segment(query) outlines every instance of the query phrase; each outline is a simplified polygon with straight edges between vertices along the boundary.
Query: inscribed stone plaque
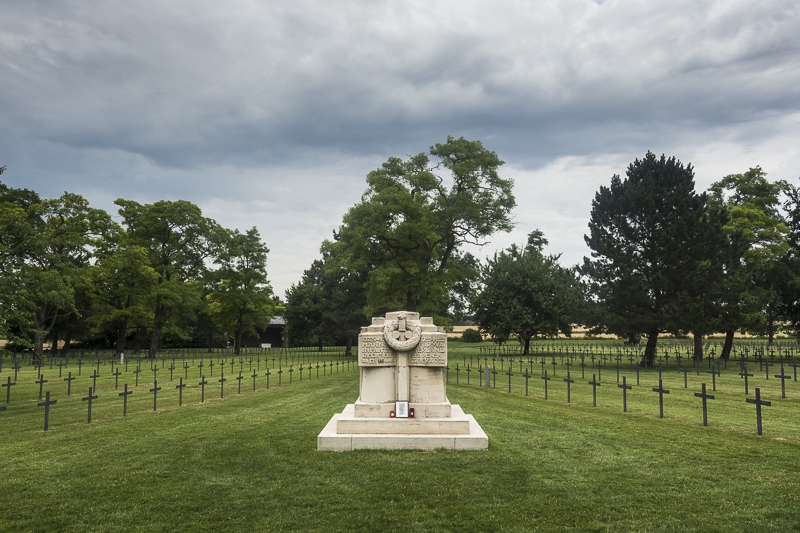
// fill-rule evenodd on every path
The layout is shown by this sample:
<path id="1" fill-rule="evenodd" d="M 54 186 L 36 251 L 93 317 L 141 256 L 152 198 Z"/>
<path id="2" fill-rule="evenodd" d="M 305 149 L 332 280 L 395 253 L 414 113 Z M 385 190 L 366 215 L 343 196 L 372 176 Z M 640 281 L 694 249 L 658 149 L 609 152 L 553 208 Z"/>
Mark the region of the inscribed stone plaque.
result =
<path id="1" fill-rule="evenodd" d="M 358 353 L 359 361 L 359 366 L 397 366 L 397 361 L 396 354 L 386 343 L 382 334 L 374 335 L 370 335 L 360 334 L 359 339 Z"/>
<path id="2" fill-rule="evenodd" d="M 446 335 L 435 333 L 433 334 L 423 334 L 421 339 L 415 350 L 409 355 L 408 366 L 428 366 L 443 367 L 447 366 L 447 354 Z"/>

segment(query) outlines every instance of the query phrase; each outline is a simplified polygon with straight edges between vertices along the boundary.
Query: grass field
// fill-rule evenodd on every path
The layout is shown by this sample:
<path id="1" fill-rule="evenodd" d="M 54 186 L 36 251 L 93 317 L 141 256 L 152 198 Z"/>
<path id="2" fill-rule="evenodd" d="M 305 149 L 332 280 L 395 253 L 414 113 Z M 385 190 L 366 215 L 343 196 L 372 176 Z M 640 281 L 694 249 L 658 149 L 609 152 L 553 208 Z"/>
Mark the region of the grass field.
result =
<path id="1" fill-rule="evenodd" d="M 457 383 L 453 367 L 467 354 L 452 346 L 448 397 L 475 416 L 491 439 L 488 452 L 316 452 L 316 437 L 329 418 L 358 396 L 358 372 L 354 370 L 277 387 L 266 390 L 261 376 L 255 392 L 246 376 L 239 396 L 235 379 L 226 383 L 225 398 L 220 400 L 218 382 L 206 389 L 207 402 L 201 405 L 195 378 L 184 393 L 184 407 L 178 407 L 176 383 L 159 377 L 158 411 L 152 412 L 152 375 L 130 398 L 128 417 L 122 418 L 121 403 L 107 370 L 98 382 L 100 398 L 95 401 L 92 424 L 86 424 L 86 376 L 68 399 L 61 390 L 67 386 L 49 371 L 59 402 L 52 407 L 49 432 L 42 431 L 43 412 L 33 374 L 20 377 L 7 412 L 0 412 L 2 442 L 0 531 L 796 531 L 800 530 L 800 402 L 800 385 L 787 380 L 787 399 L 780 399 L 780 380 L 751 377 L 773 406 L 764 408 L 764 437 L 755 435 L 755 407 L 745 402 L 740 378 L 731 370 L 719 377 L 716 399 L 709 401 L 709 427 L 703 427 L 697 391 L 702 380 L 710 388 L 711 374 L 688 375 L 688 388 L 683 390 L 683 373 L 665 370 L 665 419 L 658 419 L 657 372 L 642 373 L 628 396 L 630 412 L 624 414 L 614 368 L 604 368 L 595 409 L 592 405 L 592 388 L 574 367 L 571 402 L 567 405 L 561 365 L 549 385 L 549 400 L 545 402 L 540 371 L 530 381 L 528 398 L 524 394 L 524 380 L 515 367 L 511 394 L 507 393 L 508 376 L 498 373 L 496 390 L 467 385 L 461 371 Z"/>

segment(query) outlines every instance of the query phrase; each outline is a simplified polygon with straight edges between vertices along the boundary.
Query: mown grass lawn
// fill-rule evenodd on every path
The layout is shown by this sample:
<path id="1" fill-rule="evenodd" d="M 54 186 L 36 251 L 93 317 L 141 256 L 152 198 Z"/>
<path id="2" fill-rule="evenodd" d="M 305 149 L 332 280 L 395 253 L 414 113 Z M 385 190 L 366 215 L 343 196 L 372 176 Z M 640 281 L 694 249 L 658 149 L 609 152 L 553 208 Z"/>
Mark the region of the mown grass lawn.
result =
<path id="1" fill-rule="evenodd" d="M 664 419 L 658 419 L 657 398 L 646 383 L 630 392 L 631 412 L 622 413 L 620 392 L 610 374 L 604 375 L 597 408 L 591 407 L 591 388 L 582 380 L 570 405 L 564 400 L 564 383 L 552 384 L 550 400 L 544 401 L 540 381 L 536 393 L 526 398 L 518 375 L 511 395 L 498 375 L 497 390 L 456 383 L 451 369 L 448 397 L 476 417 L 491 439 L 488 452 L 383 452 L 317 453 L 316 436 L 332 415 L 358 396 L 358 371 L 251 392 L 247 380 L 240 396 L 230 384 L 222 401 L 216 388 L 207 388 L 208 403 L 199 404 L 196 388 L 186 397 L 188 404 L 178 408 L 173 382 L 159 398 L 159 411 L 152 412 L 152 395 L 141 389 L 132 397 L 127 418 L 121 417 L 121 400 L 111 390 L 96 401 L 92 425 L 86 424 L 86 402 L 61 397 L 51 412 L 51 430 L 42 432 L 42 407 L 16 408 L 0 413 L 2 441 L 0 531 L 757 531 L 800 531 L 800 405 L 795 399 L 777 400 L 765 412 L 765 436 L 756 437 L 754 409 L 725 380 L 709 408 L 710 427 L 702 427 L 698 400 L 682 388 L 682 375 L 673 375 Z"/>

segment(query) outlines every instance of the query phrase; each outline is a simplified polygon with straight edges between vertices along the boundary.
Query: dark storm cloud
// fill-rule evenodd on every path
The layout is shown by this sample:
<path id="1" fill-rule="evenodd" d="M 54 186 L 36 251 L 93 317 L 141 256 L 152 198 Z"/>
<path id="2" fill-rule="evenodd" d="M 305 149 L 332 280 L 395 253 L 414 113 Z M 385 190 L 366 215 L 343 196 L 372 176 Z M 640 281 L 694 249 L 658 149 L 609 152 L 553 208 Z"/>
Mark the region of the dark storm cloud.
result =
<path id="1" fill-rule="evenodd" d="M 275 217 L 302 217 L 310 226 L 302 239 L 312 251 L 363 189 L 363 174 L 390 156 L 420 152 L 449 134 L 481 139 L 517 172 L 519 191 L 530 190 L 527 179 L 545 179 L 544 169 L 571 176 L 590 197 L 600 178 L 588 181 L 580 172 L 600 172 L 602 181 L 647 150 L 678 150 L 682 159 L 705 153 L 753 153 L 753 166 L 773 157 L 758 146 L 790 146 L 800 110 L 800 16 L 795 2 L 646 2 L 569 0 L 546 2 L 146 2 L 5 2 L 0 8 L 0 164 L 9 164 L 8 182 L 35 187 L 48 196 L 69 188 L 108 203 L 119 195 L 147 200 L 181 196 L 219 210 L 221 218 L 233 216 L 216 201 L 240 202 L 242 195 L 255 198 L 280 197 L 280 203 L 257 207 L 262 223 L 276 228 Z M 774 166 L 781 171 L 798 156 L 796 148 Z M 548 201 L 554 206 L 563 193 L 554 189 Z M 557 232 L 578 221 L 574 218 L 551 230 Z M 587 200 L 581 196 L 576 205 L 586 212 Z M 311 262 L 304 254 L 292 268 Z M 308 204 L 325 213 L 308 214 Z M 694 148 L 723 143 L 704 152 Z"/>

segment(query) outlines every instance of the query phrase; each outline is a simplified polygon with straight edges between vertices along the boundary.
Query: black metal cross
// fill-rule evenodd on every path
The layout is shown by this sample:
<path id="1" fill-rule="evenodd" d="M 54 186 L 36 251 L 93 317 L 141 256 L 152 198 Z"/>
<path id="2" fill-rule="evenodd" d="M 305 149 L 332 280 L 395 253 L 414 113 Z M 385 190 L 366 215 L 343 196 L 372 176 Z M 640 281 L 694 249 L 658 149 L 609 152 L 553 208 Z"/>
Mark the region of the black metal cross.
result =
<path id="1" fill-rule="evenodd" d="M 39 379 L 34 382 L 39 385 L 39 400 L 43 399 L 42 398 L 43 390 L 43 384 L 49 382 L 43 378 L 43 374 L 39 374 Z"/>
<path id="2" fill-rule="evenodd" d="M 663 388 L 662 381 L 663 380 L 659 379 L 659 388 L 653 388 L 652 390 L 659 393 L 659 418 L 663 418 L 663 394 L 669 394 L 669 390 Z"/>
<path id="3" fill-rule="evenodd" d="M 618 384 L 618 387 L 622 389 L 623 395 L 623 411 L 627 413 L 627 390 L 633 389 L 631 385 L 627 385 L 626 380 L 626 376 L 623 376 L 622 384 Z"/>
<path id="4" fill-rule="evenodd" d="M 790 379 L 792 379 L 790 375 L 785 374 L 783 365 L 781 365 L 781 373 L 773 376 L 781 380 L 781 398 L 786 398 L 785 389 L 785 380 Z"/>
<path id="5" fill-rule="evenodd" d="M 549 399 L 548 398 L 548 381 L 553 378 L 547 376 L 549 375 L 548 374 L 546 370 L 545 372 L 541 379 L 544 380 L 544 384 L 545 400 Z"/>
<path id="6" fill-rule="evenodd" d="M 292 384 L 293 372 L 293 365 L 290 365 L 289 373 L 290 381 L 290 385 Z M 302 370 L 301 373 L 302 375 Z"/>
<path id="7" fill-rule="evenodd" d="M 479 382 L 482 386 L 483 382 L 483 366 L 481 365 L 479 365 L 479 371 L 478 369 L 479 375 Z"/>
<path id="8" fill-rule="evenodd" d="M 753 375 L 752 373 L 748 373 L 746 365 L 744 365 L 742 371 L 740 371 L 739 375 L 744 378 L 745 394 L 749 396 L 749 392 L 748 377 L 752 377 Z"/>
<path id="9" fill-rule="evenodd" d="M 708 425 L 707 420 L 707 399 L 715 399 L 715 396 L 706 393 L 706 384 L 702 382 L 702 392 L 700 393 L 695 392 L 694 395 L 696 397 L 702 398 L 703 421 L 703 425 L 706 426 Z"/>
<path id="10" fill-rule="evenodd" d="M 283 385 L 282 384 L 282 376 L 283 370 L 282 372 L 282 367 L 279 366 L 278 374 L 279 376 L 279 386 Z"/>
<path id="11" fill-rule="evenodd" d="M 96 379 L 100 376 L 96 369 L 95 371 L 94 369 L 92 376 L 90 376 L 93 380 L 93 389 L 96 390 Z"/>
<path id="12" fill-rule="evenodd" d="M 716 376 L 721 374 L 718 368 L 713 368 L 713 367 L 706 373 L 710 373 L 712 376 L 712 390 L 716 392 Z"/>
<path id="13" fill-rule="evenodd" d="M 50 391 L 47 391 L 45 397 L 45 401 L 38 402 L 37 406 L 45 406 L 44 423 L 44 431 L 47 431 L 49 428 L 49 415 L 50 405 L 53 405 L 57 403 L 57 400 L 50 400 Z"/>
<path id="14" fill-rule="evenodd" d="M 179 393 L 179 406 L 182 406 L 182 391 L 185 386 L 186 388 L 186 383 L 183 383 L 183 377 L 179 378 L 179 385 L 176 385 L 176 389 L 178 389 Z"/>
<path id="15" fill-rule="evenodd" d="M 253 373 L 251 376 L 253 379 L 253 392 L 255 392 L 256 387 L 256 383 L 257 375 L 258 375 L 256 371 L 253 371 Z"/>
<path id="16" fill-rule="evenodd" d="M 93 400 L 98 398 L 98 394 L 93 394 L 93 388 L 89 386 L 88 392 L 88 396 L 82 398 L 82 401 L 88 401 L 88 407 L 87 424 L 91 423 L 92 403 Z"/>
<path id="17" fill-rule="evenodd" d="M 493 365 L 491 373 L 493 377 L 493 388 L 496 388 L 496 378 L 497 372 L 494 366 L 495 365 Z"/>
<path id="18" fill-rule="evenodd" d="M 128 384 L 126 382 L 124 385 L 124 391 L 119 393 L 118 392 L 118 396 L 122 396 L 123 398 L 123 416 L 125 417 L 127 413 L 127 398 L 131 393 L 132 395 L 134 391 L 130 390 L 129 392 L 128 388 Z"/>
<path id="19" fill-rule="evenodd" d="M 562 380 L 567 383 L 567 402 L 570 403 L 571 401 L 571 383 L 575 383 L 573 379 L 571 379 L 571 375 L 569 369 L 568 369 L 567 373 L 567 377 Z"/>
<path id="20" fill-rule="evenodd" d="M 208 382 L 203 375 L 200 383 L 199 381 L 199 385 L 201 386 L 201 403 L 204 403 L 204 393 L 205 385 L 209 383 Z"/>
<path id="21" fill-rule="evenodd" d="M 209 362 L 210 373 L 210 377 L 213 377 L 213 370 L 214 362 L 212 357 Z"/>
<path id="22" fill-rule="evenodd" d="M 470 385 L 470 379 L 471 369 L 470 365 L 467 365 L 466 370 L 468 381 L 468 385 Z"/>
<path id="23" fill-rule="evenodd" d="M 241 385 L 243 377 L 241 369 L 237 378 L 236 378 L 238 382 L 238 387 L 237 394 L 241 394 Z"/>
<path id="24" fill-rule="evenodd" d="M 149 390 L 153 393 L 154 404 L 153 405 L 153 410 L 156 411 L 157 407 L 157 392 L 161 390 L 161 387 L 158 387 L 157 382 L 157 380 L 154 380 L 154 387 Z"/>
<path id="25" fill-rule="evenodd" d="M 220 384 L 220 398 L 224 398 L 224 384 L 227 380 L 224 376 L 224 372 L 219 379 L 218 381 Z"/>
<path id="26" fill-rule="evenodd" d="M 265 364 L 266 368 L 266 374 L 265 372 L 266 378 L 266 388 L 269 389 L 270 381 L 270 377 L 271 373 L 268 365 Z M 338 366 L 337 369 L 338 371 Z"/>
<path id="27" fill-rule="evenodd" d="M 120 375 L 122 374 L 118 367 L 117 367 L 115 371 L 111 374 L 115 376 L 115 390 L 118 389 L 118 380 Z"/>
<path id="28" fill-rule="evenodd" d="M 774 363 L 764 360 L 761 361 L 762 367 L 765 367 L 765 377 L 767 381 L 769 378 L 769 367 L 773 365 Z"/>
<path id="29" fill-rule="evenodd" d="M 761 409 L 762 405 L 765 406 L 771 406 L 771 402 L 767 401 L 761 400 L 760 395 L 760 388 L 756 387 L 755 390 L 755 399 L 746 398 L 746 403 L 752 403 L 756 405 L 757 423 L 757 434 L 762 436 L 762 414 Z"/>
<path id="30" fill-rule="evenodd" d="M 7 376 L 7 382 L 2 384 L 2 387 L 6 387 L 7 389 L 7 404 L 10 403 L 10 393 L 11 387 L 16 385 L 16 381 L 12 382 L 11 380 L 11 376 Z"/>
<path id="31" fill-rule="evenodd" d="M 593 407 L 596 407 L 596 390 L 597 386 L 601 386 L 601 384 L 596 378 L 596 374 L 593 374 L 593 378 L 592 381 L 588 382 L 589 384 L 593 386 Z"/>
<path id="32" fill-rule="evenodd" d="M 679 372 L 682 372 L 684 375 L 684 389 L 688 388 L 688 377 L 687 379 L 688 371 L 688 367 L 689 366 L 685 365 L 681 368 L 679 366 Z"/>
<path id="33" fill-rule="evenodd" d="M 512 365 L 510 365 L 508 370 L 506 373 L 506 374 L 508 377 L 508 392 L 511 393 L 511 379 L 514 374 L 512 372 Z"/>

